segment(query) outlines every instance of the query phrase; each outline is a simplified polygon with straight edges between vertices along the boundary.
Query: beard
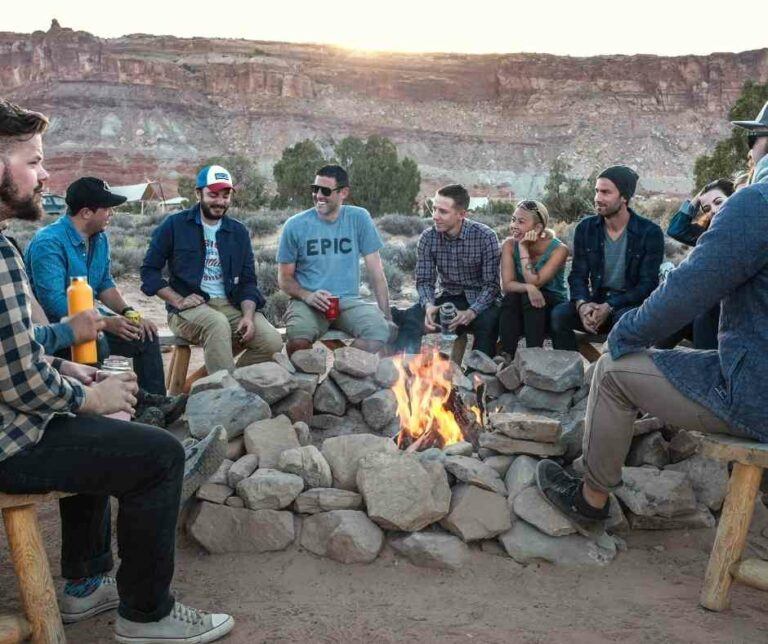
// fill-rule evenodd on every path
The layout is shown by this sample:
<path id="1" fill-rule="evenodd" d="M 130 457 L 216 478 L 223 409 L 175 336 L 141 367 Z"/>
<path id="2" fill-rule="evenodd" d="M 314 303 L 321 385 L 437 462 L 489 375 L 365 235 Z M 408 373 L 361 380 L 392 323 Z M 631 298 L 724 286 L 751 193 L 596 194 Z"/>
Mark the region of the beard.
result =
<path id="1" fill-rule="evenodd" d="M 228 207 L 223 209 L 222 214 L 215 213 L 211 210 L 209 206 L 201 200 L 200 203 L 201 209 L 204 216 L 209 219 L 214 220 L 223 218 L 227 211 Z"/>
<path id="2" fill-rule="evenodd" d="M 10 218 L 28 221 L 38 221 L 44 216 L 44 210 L 40 198 L 43 188 L 43 184 L 39 182 L 31 196 L 25 198 L 21 198 L 16 187 L 12 181 L 10 171 L 8 164 L 4 164 L 4 169 L 0 183 L 0 213 L 5 214 L 6 218 Z"/>
<path id="3" fill-rule="evenodd" d="M 612 206 L 606 206 L 604 212 L 600 213 L 598 210 L 598 213 L 605 219 L 609 219 L 611 218 L 620 212 L 622 208 L 622 203 L 620 199 L 617 203 Z"/>

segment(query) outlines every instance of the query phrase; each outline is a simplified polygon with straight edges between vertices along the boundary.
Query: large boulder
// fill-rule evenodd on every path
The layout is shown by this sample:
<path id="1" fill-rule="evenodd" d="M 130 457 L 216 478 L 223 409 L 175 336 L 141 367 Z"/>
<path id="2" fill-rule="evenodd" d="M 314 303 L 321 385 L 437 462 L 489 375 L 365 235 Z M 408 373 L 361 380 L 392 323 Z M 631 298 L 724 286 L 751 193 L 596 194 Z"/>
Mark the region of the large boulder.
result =
<path id="1" fill-rule="evenodd" d="M 198 379 L 191 385 L 190 392 L 190 396 L 206 391 L 216 389 L 222 389 L 232 387 L 238 387 L 238 383 L 227 370 L 223 369 Z"/>
<path id="2" fill-rule="evenodd" d="M 355 492 L 358 492 L 357 481 L 357 473 L 360 460 L 369 454 L 384 452 L 396 453 L 399 451 L 395 443 L 390 439 L 370 434 L 357 434 L 326 439 L 323 443 L 321 451 L 331 469 L 334 487 Z"/>
<path id="3" fill-rule="evenodd" d="M 382 530 L 366 516 L 365 512 L 353 510 L 335 510 L 312 515 L 304 519 L 302 527 L 300 544 L 306 549 L 315 554 L 327 557 L 342 563 L 369 563 L 377 557 L 382 547 L 384 536 Z"/>
<path id="4" fill-rule="evenodd" d="M 514 391 L 519 388 L 522 382 L 517 366 L 514 363 L 502 368 L 495 374 L 504 387 L 509 391 Z"/>
<path id="5" fill-rule="evenodd" d="M 269 404 L 275 403 L 289 394 L 296 386 L 291 373 L 277 363 L 271 362 L 264 362 L 243 367 L 236 369 L 232 374 L 235 380 L 246 390 L 257 394 Z"/>
<path id="6" fill-rule="evenodd" d="M 478 372 L 492 375 L 496 374 L 499 366 L 495 361 L 482 351 L 476 350 L 472 350 L 464 357 L 464 363 L 467 368 Z"/>
<path id="7" fill-rule="evenodd" d="M 498 473 L 488 465 L 481 461 L 472 457 L 457 455 L 448 455 L 444 464 L 446 470 L 460 481 L 506 496 L 507 493 L 506 488 Z"/>
<path id="8" fill-rule="evenodd" d="M 693 512 L 696 508 L 696 499 L 690 482 L 685 473 L 669 470 L 662 471 L 652 468 L 623 467 L 622 472 L 623 486 L 616 491 L 618 498 L 635 514 L 646 516 L 658 515 L 669 517 Z"/>
<path id="9" fill-rule="evenodd" d="M 397 401 L 393 392 L 387 388 L 379 391 L 364 399 L 361 406 L 363 416 L 367 424 L 371 427 L 378 430 L 384 427 L 388 424 L 395 418 L 397 409 Z"/>
<path id="10" fill-rule="evenodd" d="M 357 377 L 351 376 L 334 368 L 330 371 L 330 375 L 333 380 L 340 388 L 349 402 L 355 404 L 359 403 L 366 398 L 377 391 L 377 386 L 372 379 L 368 378 L 361 379 Z"/>
<path id="11" fill-rule="evenodd" d="M 376 523 L 384 528 L 411 532 L 417 531 L 442 518 L 449 510 L 451 494 L 446 473 L 442 465 L 432 462 L 422 462 L 414 455 L 387 451 L 369 454 L 360 460 L 357 475 L 357 486 L 364 498 L 368 514 Z"/>
<path id="12" fill-rule="evenodd" d="M 292 543 L 295 537 L 293 513 L 289 512 L 282 512 L 271 510 L 261 510 L 255 511 L 203 502 L 199 506 L 190 523 L 189 531 L 193 538 L 211 554 L 218 554 L 242 552 L 247 553 L 255 553 L 282 550 Z"/>
<path id="13" fill-rule="evenodd" d="M 717 511 L 721 508 L 727 491 L 728 479 L 728 468 L 726 463 L 705 457 L 696 453 L 694 456 L 666 467 L 665 470 L 685 473 L 690 481 L 696 498 L 701 503 L 705 504 L 709 509 Z"/>
<path id="14" fill-rule="evenodd" d="M 458 569 L 464 564 L 469 555 L 469 548 L 460 538 L 447 534 L 428 532 L 416 532 L 411 534 L 399 535 L 389 538 L 389 544 L 397 553 L 402 555 L 415 565 L 429 568 L 448 569 Z"/>
<path id="15" fill-rule="evenodd" d="M 503 479 L 506 475 L 511 465 L 515 459 L 515 456 L 511 455 L 497 455 L 493 456 L 489 456 L 482 461 L 495 470 L 500 476 Z"/>
<path id="16" fill-rule="evenodd" d="M 558 350 L 546 350 L 539 348 L 523 348 L 516 351 L 515 362 L 522 381 L 525 385 L 552 392 L 562 392 L 581 387 L 584 382 L 584 361 L 581 355 L 577 352 Z"/>
<path id="17" fill-rule="evenodd" d="M 561 412 L 567 411 L 571 404 L 573 397 L 573 390 L 567 390 L 563 392 L 553 392 L 536 388 L 529 385 L 524 385 L 517 393 L 518 401 L 523 405 L 531 409 L 556 411 Z"/>
<path id="18" fill-rule="evenodd" d="M 572 567 L 604 566 L 610 563 L 616 555 L 615 541 L 609 537 L 601 539 L 600 545 L 592 540 L 577 534 L 560 537 L 552 537 L 541 532 L 526 522 L 518 520 L 513 525 L 511 529 L 499 536 L 499 540 L 509 556 L 522 564 L 527 564 L 541 559 L 557 565 Z"/>
<path id="19" fill-rule="evenodd" d="M 294 366 L 302 372 L 310 374 L 324 374 L 327 365 L 328 351 L 323 347 L 314 347 L 314 348 L 296 351 L 292 354 L 290 359 Z"/>
<path id="20" fill-rule="evenodd" d="M 291 504 L 302 491 L 304 487 L 304 482 L 299 476 L 271 469 L 259 469 L 251 476 L 239 482 L 236 489 L 238 496 L 244 500 L 246 507 L 253 510 L 270 509 L 275 510 L 284 508 Z"/>
<path id="21" fill-rule="evenodd" d="M 275 468 L 278 462 L 280 454 L 285 450 L 300 447 L 295 431 L 289 418 L 282 415 L 275 418 L 256 422 L 249 425 L 244 432 L 246 452 L 258 455 L 260 468 Z"/>
<path id="22" fill-rule="evenodd" d="M 512 438 L 548 443 L 556 443 L 559 439 L 562 429 L 560 421 L 541 415 L 518 413 L 491 413 L 489 417 L 489 421 L 494 430 Z"/>
<path id="23" fill-rule="evenodd" d="M 313 397 L 314 409 L 321 414 L 332 414 L 338 416 L 343 416 L 346 410 L 347 404 L 346 398 L 341 390 L 330 378 L 326 378 L 316 389 Z"/>
<path id="24" fill-rule="evenodd" d="M 199 500 L 217 504 L 223 504 L 228 498 L 234 494 L 234 491 L 230 486 L 212 483 L 205 483 L 196 491 L 196 498 Z"/>
<path id="25" fill-rule="evenodd" d="M 297 475 L 304 481 L 305 488 L 329 488 L 332 484 L 332 476 L 330 466 L 315 445 L 302 447 L 294 448 L 283 451 L 278 460 L 277 468 L 281 471 Z"/>
<path id="26" fill-rule="evenodd" d="M 366 378 L 375 374 L 379 363 L 379 357 L 375 354 L 352 347 L 344 347 L 334 350 L 334 368 L 338 371 L 356 378 Z"/>
<path id="27" fill-rule="evenodd" d="M 466 542 L 471 541 L 491 538 L 511 528 L 511 517 L 505 499 L 502 495 L 482 489 L 472 485 L 459 484 L 453 487 L 449 513 L 441 521 L 441 525 L 450 532 L 458 536 Z"/>
<path id="28" fill-rule="evenodd" d="M 311 394 L 298 388 L 272 406 L 273 415 L 286 415 L 293 423 L 298 422 L 309 422 L 313 415 L 313 398 Z"/>
<path id="29" fill-rule="evenodd" d="M 270 418 L 271 414 L 270 408 L 266 401 L 256 394 L 246 391 L 241 387 L 237 386 L 220 389 L 209 389 L 188 397 L 185 414 L 191 436 L 198 438 L 204 438 L 215 425 L 221 425 L 226 429 L 229 440 L 241 435 L 246 427 L 255 421 Z"/>
<path id="30" fill-rule="evenodd" d="M 377 383 L 383 387 L 391 387 L 399 380 L 399 373 L 395 363 L 395 358 L 391 357 L 387 357 L 380 360 L 379 364 L 375 373 L 374 378 Z"/>
<path id="31" fill-rule="evenodd" d="M 358 493 L 334 488 L 313 488 L 303 492 L 295 499 L 294 508 L 296 512 L 304 514 L 313 514 L 335 510 L 357 510 L 362 509 L 363 505 L 362 496 Z"/>
<path id="32" fill-rule="evenodd" d="M 513 505 L 515 515 L 531 524 L 546 534 L 555 537 L 565 536 L 576 532 L 575 527 L 564 515 L 552 507 L 544 498 L 537 487 L 530 486 L 524 489 L 516 496 Z"/>
<path id="33" fill-rule="evenodd" d="M 227 476 L 230 469 L 234 463 L 234 461 L 229 459 L 224 459 L 215 473 L 208 479 L 208 483 L 224 485 L 228 485 L 228 480 Z"/>

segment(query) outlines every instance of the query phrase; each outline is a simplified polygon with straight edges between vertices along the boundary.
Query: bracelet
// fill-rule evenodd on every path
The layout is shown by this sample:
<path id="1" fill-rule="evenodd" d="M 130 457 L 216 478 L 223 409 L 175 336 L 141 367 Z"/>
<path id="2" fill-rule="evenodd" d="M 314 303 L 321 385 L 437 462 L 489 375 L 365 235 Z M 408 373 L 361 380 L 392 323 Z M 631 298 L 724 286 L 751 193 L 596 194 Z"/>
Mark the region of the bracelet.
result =
<path id="1" fill-rule="evenodd" d="M 57 371 L 61 371 L 61 370 L 63 363 L 63 359 L 56 357 L 54 357 L 51 362 L 51 367 Z"/>

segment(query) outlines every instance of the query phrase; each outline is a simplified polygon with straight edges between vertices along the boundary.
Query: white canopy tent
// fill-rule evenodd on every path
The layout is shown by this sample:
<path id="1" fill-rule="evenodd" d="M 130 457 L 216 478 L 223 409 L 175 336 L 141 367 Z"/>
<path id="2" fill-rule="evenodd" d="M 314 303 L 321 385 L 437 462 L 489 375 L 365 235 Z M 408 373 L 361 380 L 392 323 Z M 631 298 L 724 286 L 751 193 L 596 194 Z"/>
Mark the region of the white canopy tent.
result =
<path id="1" fill-rule="evenodd" d="M 148 181 L 148 182 L 131 185 L 121 186 L 111 186 L 110 190 L 114 193 L 127 197 L 127 203 L 141 202 L 141 214 L 144 214 L 144 207 L 147 202 L 164 202 L 162 186 L 159 181 Z"/>

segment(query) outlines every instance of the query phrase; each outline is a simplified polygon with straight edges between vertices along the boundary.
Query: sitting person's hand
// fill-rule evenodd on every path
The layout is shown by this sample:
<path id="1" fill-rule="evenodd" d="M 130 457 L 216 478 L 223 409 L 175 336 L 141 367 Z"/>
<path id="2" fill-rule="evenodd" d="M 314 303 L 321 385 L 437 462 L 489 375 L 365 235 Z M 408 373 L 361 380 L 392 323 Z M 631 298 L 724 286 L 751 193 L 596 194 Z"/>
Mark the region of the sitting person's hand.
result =
<path id="1" fill-rule="evenodd" d="M 427 304 L 425 307 L 425 314 L 424 325 L 425 329 L 429 332 L 433 332 L 438 330 L 438 326 L 437 317 L 439 312 L 440 306 Z"/>
<path id="2" fill-rule="evenodd" d="M 319 291 L 312 292 L 303 298 L 304 302 L 311 307 L 319 310 L 325 312 L 331 304 L 329 298 L 333 296 L 330 292 L 323 290 L 317 290 Z"/>
<path id="3" fill-rule="evenodd" d="M 133 341 L 141 338 L 141 329 L 140 325 L 135 323 L 120 315 L 108 316 L 104 317 L 104 326 L 106 331 L 126 341 Z"/>
<path id="4" fill-rule="evenodd" d="M 238 324 L 235 333 L 240 343 L 247 343 L 255 336 L 255 327 L 253 318 L 247 317 L 243 317 Z"/>
<path id="5" fill-rule="evenodd" d="M 59 371 L 62 374 L 73 378 L 86 385 L 90 385 L 94 383 L 98 369 L 94 367 L 64 360 L 61 364 Z"/>
<path id="6" fill-rule="evenodd" d="M 592 312 L 596 304 L 592 302 L 583 302 L 578 308 L 578 314 L 582 325 L 587 332 L 592 333 L 596 333 L 596 329 L 592 317 Z"/>
<path id="7" fill-rule="evenodd" d="M 158 329 L 155 323 L 148 319 L 142 318 L 140 325 L 140 331 L 141 339 L 145 340 L 154 340 L 158 333 Z"/>
<path id="8" fill-rule="evenodd" d="M 120 412 L 125 412 L 133 416 L 135 412 L 135 406 L 137 402 L 135 395 L 138 390 L 135 372 L 125 372 L 111 375 L 102 381 L 88 388 L 85 401 L 77 413 L 86 413 L 104 415 Z"/>
<path id="9" fill-rule="evenodd" d="M 470 308 L 466 310 L 457 311 L 457 315 L 449 326 L 450 331 L 456 331 L 457 327 L 466 326 L 472 323 L 477 316 L 474 310 Z"/>
<path id="10" fill-rule="evenodd" d="M 105 328 L 105 320 L 96 309 L 90 309 L 76 314 L 66 319 L 73 332 L 76 345 L 87 341 L 95 340 L 101 330 Z"/>
<path id="11" fill-rule="evenodd" d="M 540 289 L 533 284 L 526 284 L 527 294 L 532 306 L 535 308 L 542 308 L 546 306 L 546 301 Z"/>
<path id="12" fill-rule="evenodd" d="M 198 306 L 205 302 L 205 298 L 198 294 L 192 294 L 180 299 L 174 306 L 179 310 L 184 310 Z"/>
<path id="13" fill-rule="evenodd" d="M 597 304 L 592 307 L 589 313 L 589 319 L 592 324 L 591 333 L 597 333 L 598 331 L 608 319 L 613 309 L 610 305 L 606 303 Z"/>

